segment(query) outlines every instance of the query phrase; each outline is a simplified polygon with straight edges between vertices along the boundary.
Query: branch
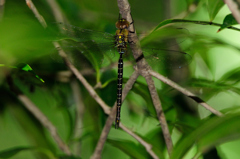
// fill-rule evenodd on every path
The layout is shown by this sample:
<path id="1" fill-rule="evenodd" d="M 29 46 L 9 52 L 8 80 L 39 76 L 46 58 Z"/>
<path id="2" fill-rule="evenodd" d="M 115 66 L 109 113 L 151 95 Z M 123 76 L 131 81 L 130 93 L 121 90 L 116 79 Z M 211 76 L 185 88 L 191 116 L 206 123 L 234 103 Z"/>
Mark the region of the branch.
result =
<path id="1" fill-rule="evenodd" d="M 152 78 L 148 71 L 150 69 L 149 66 L 144 58 L 137 62 L 138 70 L 139 68 L 139 73 L 146 79 L 153 103 L 160 123 L 162 128 L 163 134 L 165 140 L 169 155 L 171 155 L 172 150 L 173 146 L 170 133 L 168 127 L 164 113 L 162 108 L 161 103 L 159 98 Z M 135 33 L 130 33 L 129 40 L 130 42 L 131 40 L 130 46 L 132 50 L 134 58 L 137 59 L 142 56 L 142 51 L 140 47 L 140 44 L 133 25 L 130 25 L 129 30 Z M 133 22 L 130 11 L 130 6 L 127 0 L 118 0 L 118 6 L 123 18 L 130 22 Z"/>
<path id="2" fill-rule="evenodd" d="M 7 76 L 7 80 L 10 90 L 15 93 L 18 98 L 23 104 L 26 108 L 27 109 L 35 116 L 42 125 L 48 129 L 51 135 L 56 142 L 59 148 L 68 155 L 72 155 L 71 154 L 70 150 L 66 144 L 62 141 L 57 132 L 57 130 L 55 127 L 48 119 L 38 108 L 27 96 L 23 95 L 23 94 L 15 85 L 12 78 L 9 76 Z"/>
<path id="3" fill-rule="evenodd" d="M 46 21 L 44 19 L 40 14 L 33 3 L 32 0 L 26 0 L 26 3 L 30 9 L 31 9 L 35 16 L 44 28 L 48 27 L 47 26 Z"/>
<path id="4" fill-rule="evenodd" d="M 159 159 L 157 155 L 152 151 L 152 145 L 151 145 L 146 142 L 141 138 L 139 137 L 131 131 L 125 127 L 125 126 L 120 123 L 120 126 L 122 129 L 133 137 L 146 148 L 146 151 L 151 155 L 153 159 Z"/>
<path id="5" fill-rule="evenodd" d="M 209 105 L 201 99 L 194 94 L 189 91 L 186 89 L 180 86 L 176 83 L 163 76 L 162 75 L 151 70 L 149 73 L 153 76 L 165 83 L 174 88 L 180 92 L 184 94 L 195 101 L 196 102 L 201 105 L 208 110 L 214 114 L 218 116 L 222 116 L 223 114 L 220 112 L 216 110 Z"/>
<path id="6" fill-rule="evenodd" d="M 85 107 L 84 106 L 83 100 L 81 94 L 81 92 L 79 88 L 79 84 L 77 80 L 75 78 L 71 80 L 70 83 L 75 103 L 75 116 L 76 114 L 75 121 L 74 130 L 73 135 L 74 133 L 74 138 L 80 138 L 82 134 L 82 131 L 84 110 Z M 79 155 L 81 154 L 80 150 L 81 144 L 81 142 L 75 142 L 73 146 L 73 151 L 74 153 Z"/>
<path id="7" fill-rule="evenodd" d="M 46 0 L 49 5 L 50 6 L 52 11 L 53 11 L 53 14 L 57 22 L 64 22 L 64 18 L 65 19 L 63 14 L 62 13 L 60 8 L 58 4 L 55 0 Z"/>

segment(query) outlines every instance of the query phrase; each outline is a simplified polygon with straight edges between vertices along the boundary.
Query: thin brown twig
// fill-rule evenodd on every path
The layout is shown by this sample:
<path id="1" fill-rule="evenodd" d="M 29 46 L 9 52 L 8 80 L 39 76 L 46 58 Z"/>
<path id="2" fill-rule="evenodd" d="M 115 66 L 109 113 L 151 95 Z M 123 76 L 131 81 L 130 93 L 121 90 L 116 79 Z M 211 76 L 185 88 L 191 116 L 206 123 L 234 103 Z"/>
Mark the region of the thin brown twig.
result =
<path id="1" fill-rule="evenodd" d="M 27 6 L 31 9 L 35 16 L 44 28 L 48 27 L 47 26 L 46 22 L 42 16 L 40 14 L 33 3 L 32 0 L 26 0 L 26 2 Z"/>
<path id="2" fill-rule="evenodd" d="M 83 119 L 84 109 L 84 105 L 83 100 L 81 94 L 81 90 L 80 92 L 79 85 L 77 79 L 76 80 L 75 78 L 70 81 L 72 92 L 74 98 L 75 106 L 75 117 L 74 134 L 74 138 L 80 138 L 82 134 Z M 75 142 L 73 146 L 73 150 L 74 154 L 81 155 L 80 146 L 81 148 L 81 142 Z"/>
<path id="3" fill-rule="evenodd" d="M 152 150 L 152 145 L 146 142 L 141 138 L 128 129 L 123 125 L 120 123 L 120 127 L 126 132 L 136 139 L 137 141 L 145 147 L 147 152 L 151 155 L 153 159 L 159 159 L 159 158 Z"/>
<path id="4" fill-rule="evenodd" d="M 4 8 L 5 0 L 0 0 L 0 22 L 2 20 L 4 12 Z"/>
<path id="5" fill-rule="evenodd" d="M 172 149 L 173 149 L 173 145 L 168 127 L 164 113 L 162 108 L 161 103 L 156 90 L 153 80 L 151 76 L 148 72 L 148 71 L 150 68 L 145 59 L 143 57 L 143 59 L 137 62 L 138 70 L 139 68 L 139 73 L 146 79 L 151 96 L 153 102 L 159 121 L 160 122 L 163 134 L 166 144 L 169 155 L 171 155 Z M 140 44 L 133 25 L 130 25 L 129 29 L 130 31 L 129 41 L 131 41 L 130 46 L 132 50 L 134 58 L 137 59 L 140 57 L 141 57 L 142 53 L 140 46 Z M 130 6 L 127 0 L 118 0 L 118 6 L 121 14 L 123 18 L 124 18 L 128 21 L 131 22 L 133 21 L 130 12 Z M 135 31 L 134 32 L 134 33 L 131 32 Z"/>
<path id="6" fill-rule="evenodd" d="M 19 93 L 18 98 L 24 105 L 38 120 L 42 125 L 48 129 L 51 135 L 54 139 L 61 150 L 68 155 L 71 155 L 71 152 L 69 148 L 62 140 L 58 134 L 57 129 L 55 127 L 48 119 L 38 108 L 28 97 L 22 94 L 20 94 Z"/>
<path id="7" fill-rule="evenodd" d="M 180 86 L 176 83 L 172 81 L 158 73 L 151 70 L 148 72 L 153 76 L 165 83 L 174 88 L 180 92 L 184 94 L 192 99 L 201 105 L 208 110 L 214 114 L 218 116 L 222 116 L 223 114 L 220 112 L 216 110 L 209 105 L 201 99 L 194 94 L 189 91 L 186 89 Z"/>
<path id="8" fill-rule="evenodd" d="M 51 9 L 53 12 L 53 14 L 57 22 L 65 22 L 63 21 L 67 18 L 64 18 L 64 15 L 63 15 L 59 6 L 58 3 L 57 4 L 55 0 L 47 0 L 47 2 L 51 8 Z"/>

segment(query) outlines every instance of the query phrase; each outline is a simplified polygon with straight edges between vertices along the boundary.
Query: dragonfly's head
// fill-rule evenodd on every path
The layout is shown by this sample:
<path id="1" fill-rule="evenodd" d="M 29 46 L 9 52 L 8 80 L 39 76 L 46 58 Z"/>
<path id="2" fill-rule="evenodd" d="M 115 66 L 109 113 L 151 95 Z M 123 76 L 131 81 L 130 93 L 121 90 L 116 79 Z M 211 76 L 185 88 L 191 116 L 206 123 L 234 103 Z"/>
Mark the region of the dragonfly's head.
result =
<path id="1" fill-rule="evenodd" d="M 122 18 L 120 19 L 115 23 L 117 24 L 115 24 L 117 29 L 127 29 L 128 28 L 130 24 L 126 19 Z"/>

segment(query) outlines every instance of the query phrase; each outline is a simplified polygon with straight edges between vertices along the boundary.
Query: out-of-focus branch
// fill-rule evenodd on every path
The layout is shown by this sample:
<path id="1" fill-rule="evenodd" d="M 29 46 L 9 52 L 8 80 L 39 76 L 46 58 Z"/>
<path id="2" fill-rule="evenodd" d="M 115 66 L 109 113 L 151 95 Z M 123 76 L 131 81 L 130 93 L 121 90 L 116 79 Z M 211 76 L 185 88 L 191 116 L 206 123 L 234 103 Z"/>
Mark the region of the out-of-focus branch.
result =
<path id="1" fill-rule="evenodd" d="M 5 0 L 0 0 L 0 20 L 1 22 L 4 12 L 4 8 Z"/>
<path id="2" fill-rule="evenodd" d="M 48 119 L 38 108 L 28 97 L 22 94 L 19 94 L 17 97 L 24 105 L 38 120 L 42 125 L 48 129 L 51 135 L 54 139 L 61 150 L 68 155 L 71 155 L 71 152 L 69 148 L 62 140 L 58 134 L 56 127 L 51 123 Z"/>
<path id="3" fill-rule="evenodd" d="M 75 112 L 76 116 L 75 119 L 74 134 L 74 138 L 80 138 L 82 134 L 83 121 L 83 117 L 85 105 L 84 106 L 83 100 L 81 94 L 81 90 L 79 89 L 79 85 L 78 81 L 75 78 L 70 81 L 70 82 L 72 90 L 75 103 Z M 81 147 L 81 142 L 76 142 L 73 146 L 73 153 L 79 155 L 81 155 L 81 151 L 80 153 Z"/>
<path id="4" fill-rule="evenodd" d="M 51 8 L 53 12 L 55 18 L 57 22 L 64 22 L 65 19 L 63 14 L 62 13 L 60 8 L 58 4 L 55 0 L 47 0 L 47 2 Z"/>
<path id="5" fill-rule="evenodd" d="M 40 14 L 33 3 L 32 0 L 26 0 L 26 3 L 30 9 L 31 9 L 35 16 L 44 28 L 48 27 L 47 26 L 46 21 L 44 19 Z"/>

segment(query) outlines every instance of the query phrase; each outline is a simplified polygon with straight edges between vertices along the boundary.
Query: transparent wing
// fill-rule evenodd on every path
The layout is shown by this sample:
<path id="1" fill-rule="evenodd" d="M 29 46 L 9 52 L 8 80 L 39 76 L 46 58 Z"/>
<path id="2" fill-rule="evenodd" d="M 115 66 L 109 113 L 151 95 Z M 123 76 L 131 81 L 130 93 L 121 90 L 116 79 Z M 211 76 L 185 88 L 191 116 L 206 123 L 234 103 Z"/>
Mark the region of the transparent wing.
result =
<path id="1" fill-rule="evenodd" d="M 149 64 L 152 68 L 153 69 L 157 71 L 167 69 L 178 69 L 186 66 L 191 62 L 192 58 L 190 55 L 184 52 L 172 50 L 162 49 L 144 48 L 142 48 L 143 53 L 145 58 Z"/>
<path id="2" fill-rule="evenodd" d="M 113 34 L 103 32 L 80 28 L 72 25 L 61 23 L 56 23 L 59 28 L 60 28 L 62 34 L 58 34 L 58 40 L 62 42 L 62 47 L 63 45 L 64 50 L 67 50 L 67 52 L 71 53 L 71 56 L 76 57 L 76 55 L 79 59 L 82 55 L 86 57 L 95 68 L 100 66 L 101 65 L 111 61 L 118 53 L 115 47 L 115 35 Z"/>
<path id="3" fill-rule="evenodd" d="M 95 67 L 100 67 L 100 65 L 114 58 L 114 62 L 119 57 L 115 46 L 114 45 L 115 39 L 115 35 L 103 32 L 95 31 L 87 29 L 83 29 L 72 25 L 61 23 L 56 23 L 62 30 L 63 34 L 61 34 L 61 40 L 64 40 L 63 45 L 67 47 L 63 47 L 76 55 L 72 56 L 80 56 L 84 55 Z M 152 67 L 153 69 L 156 68 L 155 70 L 180 68 L 188 65 L 191 61 L 191 57 L 188 53 L 178 51 L 163 49 L 143 48 L 143 53 L 146 59 Z M 154 38 L 150 37 L 148 41 L 154 41 L 153 38 L 157 39 L 154 35 Z M 129 47 L 127 52 L 127 54 L 131 54 Z M 132 55 L 127 55 L 124 57 L 129 57 Z M 176 30 L 179 31 L 179 29 Z"/>
<path id="4" fill-rule="evenodd" d="M 118 53 L 113 43 L 98 43 L 91 41 L 81 42 L 77 42 L 69 40 L 64 40 L 62 46 L 63 44 L 63 50 L 64 50 L 71 56 L 74 61 L 74 64 L 78 63 L 79 59 L 82 60 L 85 58 L 85 60 L 87 60 L 96 68 L 94 69 L 98 69 L 102 67 L 102 65 L 107 65 L 115 61 L 119 58 Z"/>
<path id="5" fill-rule="evenodd" d="M 60 36 L 63 38 L 72 38 L 70 39 L 77 41 L 75 42 L 80 42 L 93 41 L 97 43 L 105 43 L 114 42 L 115 38 L 115 36 L 114 34 L 106 33 L 107 32 L 94 31 L 89 29 L 85 29 L 71 25 L 62 23 L 57 23 L 60 29 L 61 27 L 61 32 L 64 33 Z"/>

